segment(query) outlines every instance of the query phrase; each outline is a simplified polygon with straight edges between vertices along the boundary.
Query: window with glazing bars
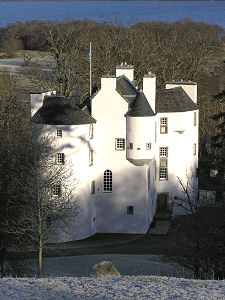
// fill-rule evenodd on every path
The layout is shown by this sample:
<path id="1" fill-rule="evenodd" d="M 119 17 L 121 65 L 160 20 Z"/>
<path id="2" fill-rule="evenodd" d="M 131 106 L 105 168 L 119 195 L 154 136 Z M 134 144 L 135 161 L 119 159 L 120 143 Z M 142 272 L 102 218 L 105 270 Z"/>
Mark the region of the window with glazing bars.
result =
<path id="1" fill-rule="evenodd" d="M 159 172 L 159 180 L 167 180 L 168 178 L 167 179 L 168 176 L 167 171 L 167 167 L 160 167 Z"/>
<path id="2" fill-rule="evenodd" d="M 125 139 L 121 138 L 116 138 L 115 143 L 115 149 L 118 150 L 125 150 Z"/>
<path id="3" fill-rule="evenodd" d="M 59 164 L 64 164 L 65 160 L 65 156 L 64 153 L 57 153 L 56 158 L 56 163 Z"/>
<path id="4" fill-rule="evenodd" d="M 168 147 L 160 147 L 159 150 L 159 155 L 160 159 L 159 164 L 159 180 L 167 180 L 168 178 Z"/>
<path id="5" fill-rule="evenodd" d="M 56 136 L 58 137 L 62 137 L 62 130 L 61 129 L 57 129 Z"/>
<path id="6" fill-rule="evenodd" d="M 168 147 L 160 147 L 160 157 L 167 157 L 168 155 Z"/>
<path id="7" fill-rule="evenodd" d="M 168 122 L 167 118 L 160 118 L 160 133 L 163 134 L 167 134 L 168 130 Z"/>
<path id="8" fill-rule="evenodd" d="M 57 184 L 53 185 L 52 191 L 52 195 L 55 196 L 61 196 L 61 185 L 60 184 Z"/>
<path id="9" fill-rule="evenodd" d="M 105 170 L 104 172 L 103 187 L 103 191 L 106 192 L 112 192 L 112 172 L 109 170 Z"/>
<path id="10" fill-rule="evenodd" d="M 146 143 L 146 150 L 150 150 L 151 148 L 151 143 Z"/>

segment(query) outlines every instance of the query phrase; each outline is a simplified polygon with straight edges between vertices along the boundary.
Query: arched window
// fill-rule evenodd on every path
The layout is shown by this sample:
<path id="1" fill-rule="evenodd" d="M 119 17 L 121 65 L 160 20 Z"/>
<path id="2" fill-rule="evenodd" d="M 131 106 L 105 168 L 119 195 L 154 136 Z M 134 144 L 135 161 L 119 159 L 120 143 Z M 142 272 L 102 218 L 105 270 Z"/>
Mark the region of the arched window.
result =
<path id="1" fill-rule="evenodd" d="M 109 170 L 105 170 L 104 172 L 104 176 L 103 185 L 104 183 L 103 191 L 106 192 L 112 192 L 112 172 Z"/>

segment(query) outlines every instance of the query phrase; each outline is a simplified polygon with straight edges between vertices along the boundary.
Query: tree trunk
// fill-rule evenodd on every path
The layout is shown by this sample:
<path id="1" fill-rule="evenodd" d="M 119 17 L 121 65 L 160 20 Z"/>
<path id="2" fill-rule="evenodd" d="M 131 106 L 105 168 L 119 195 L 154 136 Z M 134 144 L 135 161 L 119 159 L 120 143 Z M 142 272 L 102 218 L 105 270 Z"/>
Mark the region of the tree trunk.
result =
<path id="1" fill-rule="evenodd" d="M 194 261 L 194 279 L 199 279 L 200 277 L 200 268 L 199 259 L 197 256 Z"/>
<path id="2" fill-rule="evenodd" d="M 41 201 L 39 193 L 38 192 L 37 198 L 38 196 L 38 227 L 39 245 L 38 262 L 38 277 L 41 278 L 42 276 L 42 259 L 43 245 L 43 241 L 42 224 L 42 216 L 41 205 Z"/>
<path id="3" fill-rule="evenodd" d="M 6 272 L 6 247 L 3 247 L 1 251 L 1 278 L 5 276 Z"/>
<path id="4" fill-rule="evenodd" d="M 42 235 L 39 239 L 39 246 L 38 261 L 38 277 L 41 278 L 42 276 L 42 249 L 43 251 L 42 244 Z"/>

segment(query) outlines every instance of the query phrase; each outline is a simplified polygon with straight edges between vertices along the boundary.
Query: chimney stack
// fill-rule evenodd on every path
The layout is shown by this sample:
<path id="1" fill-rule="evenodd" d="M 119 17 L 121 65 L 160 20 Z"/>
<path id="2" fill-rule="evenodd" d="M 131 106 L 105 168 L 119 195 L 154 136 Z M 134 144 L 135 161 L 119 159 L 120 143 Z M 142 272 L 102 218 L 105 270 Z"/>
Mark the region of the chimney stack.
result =
<path id="1" fill-rule="evenodd" d="M 122 63 L 118 66 L 116 68 L 116 77 L 118 77 L 124 75 L 132 82 L 133 82 L 134 78 L 134 66 L 132 65 L 127 65 L 126 61 L 124 64 Z"/>
<path id="2" fill-rule="evenodd" d="M 43 100 L 46 95 L 56 95 L 56 91 L 53 89 L 46 89 L 42 90 L 33 90 L 30 92 L 31 104 L 31 117 L 40 109 L 43 104 Z"/>
<path id="3" fill-rule="evenodd" d="M 144 75 L 143 80 L 143 92 L 149 103 L 154 113 L 155 113 L 155 109 L 156 93 L 156 78 L 155 74 L 153 74 L 150 70 L 148 73 Z"/>
<path id="4" fill-rule="evenodd" d="M 184 81 L 181 79 L 180 81 L 176 81 L 168 82 L 166 84 L 166 89 L 171 89 L 177 87 L 182 87 L 184 90 L 192 100 L 195 103 L 197 103 L 197 83 L 190 81 Z"/>
<path id="5" fill-rule="evenodd" d="M 110 74 L 103 76 L 101 79 L 101 90 L 107 90 L 105 91 L 115 90 L 116 88 L 116 77 L 113 75 L 108 75 Z"/>

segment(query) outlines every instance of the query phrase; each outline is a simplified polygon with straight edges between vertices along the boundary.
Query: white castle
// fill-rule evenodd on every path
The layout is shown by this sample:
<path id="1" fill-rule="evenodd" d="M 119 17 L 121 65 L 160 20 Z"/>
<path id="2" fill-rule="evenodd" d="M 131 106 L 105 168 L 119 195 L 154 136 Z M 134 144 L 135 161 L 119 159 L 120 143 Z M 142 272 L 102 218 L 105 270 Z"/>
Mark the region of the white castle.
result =
<path id="1" fill-rule="evenodd" d="M 173 215 L 179 213 L 170 203 L 172 198 L 179 193 L 181 187 L 176 178 L 186 181 L 187 175 L 198 163 L 198 127 L 199 113 L 197 103 L 197 83 L 188 81 L 167 82 L 164 90 L 156 90 L 156 76 L 150 72 L 143 77 L 143 91 L 138 90 L 134 81 L 134 69 L 132 65 L 122 65 L 116 67 L 116 76 L 102 76 L 101 81 L 101 88 L 91 99 L 89 108 L 85 103 L 79 107 L 64 97 L 55 95 L 54 90 L 31 91 L 31 107 L 32 123 L 37 124 L 43 124 L 46 130 L 55 134 L 57 143 L 56 160 L 58 164 L 63 164 L 66 159 L 71 160 L 75 176 L 79 183 L 75 187 L 77 192 L 80 209 L 80 213 L 71 224 L 67 234 L 59 237 L 59 241 L 66 241 L 86 238 L 96 233 L 136 233 L 145 234 L 148 230 L 157 211 L 172 210 Z M 57 197 L 61 192 L 61 186 L 59 183 L 54 191 Z"/>

